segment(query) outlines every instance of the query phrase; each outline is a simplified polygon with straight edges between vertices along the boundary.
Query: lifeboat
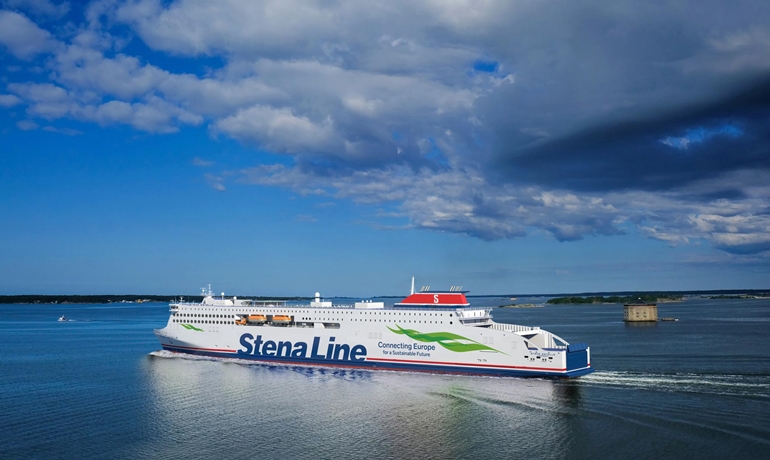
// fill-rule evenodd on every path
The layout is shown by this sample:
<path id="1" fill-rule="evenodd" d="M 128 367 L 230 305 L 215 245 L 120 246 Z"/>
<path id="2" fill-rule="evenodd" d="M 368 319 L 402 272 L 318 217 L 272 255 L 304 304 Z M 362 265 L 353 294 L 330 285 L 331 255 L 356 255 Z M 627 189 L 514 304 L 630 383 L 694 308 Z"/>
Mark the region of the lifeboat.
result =
<path id="1" fill-rule="evenodd" d="M 237 325 L 246 325 L 247 321 L 246 322 L 246 318 L 241 318 L 235 321 L 236 326 Z"/>
<path id="2" fill-rule="evenodd" d="M 258 314 L 248 315 L 248 322 L 253 323 L 265 323 L 266 321 L 266 316 L 264 315 Z"/>
<path id="3" fill-rule="evenodd" d="M 281 325 L 285 325 L 290 323 L 291 321 L 291 317 L 287 315 L 274 315 L 272 321 L 273 324 Z"/>

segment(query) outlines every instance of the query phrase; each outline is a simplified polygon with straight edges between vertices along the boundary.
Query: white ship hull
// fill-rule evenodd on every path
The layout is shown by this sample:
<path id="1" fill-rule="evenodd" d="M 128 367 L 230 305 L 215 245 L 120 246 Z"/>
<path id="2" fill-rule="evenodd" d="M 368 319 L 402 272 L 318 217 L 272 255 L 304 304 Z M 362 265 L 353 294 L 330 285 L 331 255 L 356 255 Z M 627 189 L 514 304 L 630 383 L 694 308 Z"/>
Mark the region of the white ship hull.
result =
<path id="1" fill-rule="evenodd" d="M 155 332 L 163 348 L 173 352 L 216 357 L 246 359 L 269 363 L 451 373 L 536 377 L 575 377 L 592 372 L 589 348 L 583 344 L 569 345 L 557 336 L 538 328 L 494 323 L 489 316 L 491 310 L 440 305 L 420 307 L 363 308 L 341 307 L 310 308 L 303 306 L 271 305 L 233 299 L 229 305 L 213 305 L 215 299 L 198 304 L 171 304 L 172 314 L 166 327 Z M 237 319 L 250 314 L 263 314 L 268 318 L 264 324 L 237 324 Z M 289 324 L 271 324 L 272 315 L 287 315 L 292 318 Z"/>

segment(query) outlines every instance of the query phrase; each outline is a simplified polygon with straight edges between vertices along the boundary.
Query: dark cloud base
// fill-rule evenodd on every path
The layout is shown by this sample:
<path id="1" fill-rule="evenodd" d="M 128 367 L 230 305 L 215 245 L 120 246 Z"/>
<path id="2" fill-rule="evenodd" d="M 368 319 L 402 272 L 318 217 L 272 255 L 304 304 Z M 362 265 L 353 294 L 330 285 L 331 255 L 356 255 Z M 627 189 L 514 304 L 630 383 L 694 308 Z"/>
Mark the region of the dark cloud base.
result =
<path id="1" fill-rule="evenodd" d="M 641 190 L 652 191 L 673 189 L 695 181 L 716 177 L 727 172 L 748 169 L 770 169 L 770 74 L 718 99 L 673 110 L 661 110 L 659 114 L 634 120 L 607 124 L 553 140 L 549 140 L 527 147 L 507 151 L 500 156 L 498 163 L 507 176 L 516 180 L 562 189 L 598 192 L 603 191 Z M 703 139 L 691 142 L 685 147 L 667 145 L 663 139 L 685 139 L 694 129 L 710 134 Z M 715 197 L 740 197 L 743 193 L 735 188 L 708 192 Z"/>

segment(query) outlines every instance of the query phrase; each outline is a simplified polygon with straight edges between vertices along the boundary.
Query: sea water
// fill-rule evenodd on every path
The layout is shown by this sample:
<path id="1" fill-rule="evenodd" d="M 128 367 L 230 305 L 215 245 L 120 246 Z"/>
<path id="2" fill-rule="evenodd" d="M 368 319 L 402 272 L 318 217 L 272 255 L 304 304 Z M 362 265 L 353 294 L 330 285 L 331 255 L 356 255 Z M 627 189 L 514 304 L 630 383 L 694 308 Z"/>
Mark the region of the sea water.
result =
<path id="1" fill-rule="evenodd" d="M 355 458 L 378 459 L 423 458 L 542 458 L 547 459 L 634 458 L 770 458 L 770 300 L 692 300 L 659 304 L 659 317 L 677 317 L 680 321 L 635 325 L 622 323 L 623 311 L 620 305 L 554 306 L 524 309 L 494 308 L 495 321 L 540 326 L 570 341 L 590 344 L 594 374 L 572 380 L 498 378 L 266 365 L 239 360 L 186 357 L 162 351 L 151 329 L 163 327 L 168 317 L 168 304 L 52 305 L 0 305 L 0 458 L 293 458 Z M 473 305 L 495 306 L 511 302 L 506 298 L 471 298 Z M 63 313 L 74 321 L 56 322 Z M 519 299 L 539 303 L 546 299 Z"/>

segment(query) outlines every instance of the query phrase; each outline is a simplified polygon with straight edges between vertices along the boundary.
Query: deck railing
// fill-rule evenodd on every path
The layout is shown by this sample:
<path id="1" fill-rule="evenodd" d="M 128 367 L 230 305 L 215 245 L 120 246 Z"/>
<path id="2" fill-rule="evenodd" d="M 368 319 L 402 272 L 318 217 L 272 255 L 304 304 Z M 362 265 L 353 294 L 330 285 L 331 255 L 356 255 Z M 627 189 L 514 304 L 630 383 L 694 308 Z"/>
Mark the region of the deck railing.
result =
<path id="1" fill-rule="evenodd" d="M 510 324 L 502 323 L 492 323 L 489 329 L 499 330 L 509 332 L 519 332 L 536 331 L 540 331 L 540 327 L 534 326 L 527 326 Z"/>
<path id="2" fill-rule="evenodd" d="M 530 334 L 535 334 L 528 339 L 528 342 L 540 348 L 553 349 L 562 349 L 566 348 L 566 343 L 564 340 L 548 331 L 543 330 L 536 326 L 527 326 L 499 323 L 494 323 L 489 327 L 492 329 L 516 333 L 530 333 L 525 335 L 530 336 Z"/>

